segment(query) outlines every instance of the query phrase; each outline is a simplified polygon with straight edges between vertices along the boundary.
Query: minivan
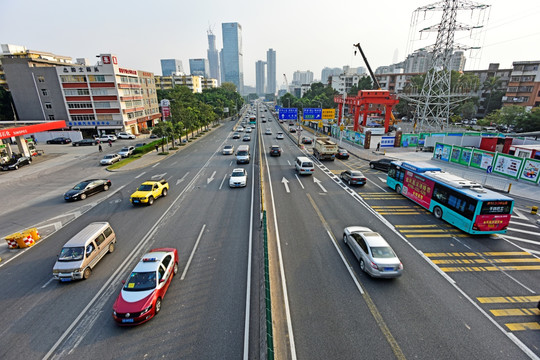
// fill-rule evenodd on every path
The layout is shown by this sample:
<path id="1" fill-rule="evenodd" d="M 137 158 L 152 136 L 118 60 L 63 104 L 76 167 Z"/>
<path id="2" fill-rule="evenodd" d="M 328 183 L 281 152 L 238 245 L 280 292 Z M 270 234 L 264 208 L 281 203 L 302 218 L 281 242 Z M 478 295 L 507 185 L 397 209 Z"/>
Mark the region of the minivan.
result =
<path id="1" fill-rule="evenodd" d="M 314 170 L 314 165 L 312 161 L 309 158 L 305 157 L 297 157 L 295 163 L 295 167 L 299 174 L 305 174 L 309 175 L 313 174 Z"/>
<path id="2" fill-rule="evenodd" d="M 92 270 L 101 259 L 108 253 L 112 253 L 115 249 L 116 237 L 115 233 L 108 222 L 93 222 L 88 225 L 68 241 L 64 245 L 53 268 L 53 278 L 63 282 L 84 279 L 88 279 L 91 274 Z"/>
<path id="3" fill-rule="evenodd" d="M 237 164 L 245 163 L 249 163 L 250 162 L 250 158 L 249 145 L 240 145 L 236 153 L 236 160 Z"/>

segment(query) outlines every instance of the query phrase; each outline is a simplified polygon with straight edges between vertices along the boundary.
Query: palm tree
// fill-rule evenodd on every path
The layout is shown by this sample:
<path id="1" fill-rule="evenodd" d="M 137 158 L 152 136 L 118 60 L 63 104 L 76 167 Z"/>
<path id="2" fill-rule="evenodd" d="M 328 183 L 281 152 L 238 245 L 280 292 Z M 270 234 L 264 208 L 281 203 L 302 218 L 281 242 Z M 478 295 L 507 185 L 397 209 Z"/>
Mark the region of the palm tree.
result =
<path id="1" fill-rule="evenodd" d="M 487 102 L 484 107 L 484 116 L 487 114 L 491 100 L 492 92 L 497 90 L 500 88 L 501 84 L 500 77 L 495 76 L 495 77 L 488 78 L 483 84 L 482 89 L 483 90 L 488 93 L 488 97 Z"/>

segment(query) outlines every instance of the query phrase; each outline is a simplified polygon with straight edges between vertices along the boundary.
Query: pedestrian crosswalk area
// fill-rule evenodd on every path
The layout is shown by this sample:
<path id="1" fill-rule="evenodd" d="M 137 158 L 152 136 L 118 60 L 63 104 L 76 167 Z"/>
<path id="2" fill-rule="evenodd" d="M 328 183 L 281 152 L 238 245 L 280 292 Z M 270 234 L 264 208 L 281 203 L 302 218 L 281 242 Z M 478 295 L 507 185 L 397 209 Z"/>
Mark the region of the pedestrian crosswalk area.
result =
<path id="1" fill-rule="evenodd" d="M 537 306 L 540 299 L 540 295 L 534 295 L 532 296 L 510 296 L 488 297 L 477 297 L 476 300 L 481 307 L 492 315 L 497 322 L 501 322 L 510 331 L 514 332 L 521 331 L 540 330 L 540 324 L 539 319 L 540 311 Z"/>
<path id="2" fill-rule="evenodd" d="M 439 267 L 443 271 L 447 273 L 464 272 L 487 272 L 510 271 L 536 271 L 540 270 L 540 259 L 527 252 L 519 251 L 513 252 L 480 252 L 424 253 L 425 256 L 429 258 L 431 262 Z"/>

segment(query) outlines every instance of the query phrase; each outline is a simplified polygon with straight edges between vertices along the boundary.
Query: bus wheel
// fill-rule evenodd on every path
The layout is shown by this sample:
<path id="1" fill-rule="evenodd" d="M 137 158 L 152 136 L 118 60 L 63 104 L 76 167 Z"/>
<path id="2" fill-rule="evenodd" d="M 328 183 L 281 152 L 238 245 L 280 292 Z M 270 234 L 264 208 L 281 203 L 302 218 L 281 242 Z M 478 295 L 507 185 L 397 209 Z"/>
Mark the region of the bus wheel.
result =
<path id="1" fill-rule="evenodd" d="M 401 194 L 401 189 L 402 191 L 401 185 L 397 184 L 395 189 L 398 194 Z"/>
<path id="2" fill-rule="evenodd" d="M 437 219 L 441 219 L 443 214 L 442 210 L 439 206 L 435 207 L 433 211 L 434 215 Z"/>

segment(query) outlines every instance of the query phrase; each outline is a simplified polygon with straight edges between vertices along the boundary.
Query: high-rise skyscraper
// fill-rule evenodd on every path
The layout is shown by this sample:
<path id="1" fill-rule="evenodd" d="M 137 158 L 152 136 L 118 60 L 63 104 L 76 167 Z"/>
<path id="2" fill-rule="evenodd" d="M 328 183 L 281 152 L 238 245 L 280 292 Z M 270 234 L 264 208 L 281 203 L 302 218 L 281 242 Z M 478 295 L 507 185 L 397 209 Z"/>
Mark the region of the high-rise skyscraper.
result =
<path id="1" fill-rule="evenodd" d="M 209 76 L 209 64 L 208 60 L 203 58 L 198 58 L 200 59 L 189 59 L 190 73 L 191 75 L 200 76 L 206 78 L 210 77 Z"/>
<path id="2" fill-rule="evenodd" d="M 262 97 L 265 93 L 265 66 L 266 62 L 260 60 L 256 62 L 256 94 Z"/>
<path id="3" fill-rule="evenodd" d="M 174 73 L 178 72 L 182 73 L 184 72 L 183 67 L 181 60 L 175 59 L 161 59 L 161 63 L 162 73 L 163 76 L 170 76 Z"/>
<path id="4" fill-rule="evenodd" d="M 207 55 L 209 66 L 210 74 L 210 78 L 218 79 L 218 84 L 221 84 L 220 71 L 219 54 L 216 45 L 216 36 L 209 29 L 207 33 L 208 37 L 208 46 Z"/>
<path id="5" fill-rule="evenodd" d="M 244 77 L 243 70 L 242 32 L 242 28 L 239 23 L 233 22 L 235 23 L 222 23 L 222 34 L 223 40 L 222 59 L 222 70 L 223 72 L 222 77 L 225 82 L 231 82 L 235 84 L 239 93 L 243 94 Z"/>
<path id="6" fill-rule="evenodd" d="M 266 93 L 275 95 L 277 88 L 276 84 L 277 80 L 276 75 L 276 53 L 271 47 L 267 52 L 267 86 Z"/>

